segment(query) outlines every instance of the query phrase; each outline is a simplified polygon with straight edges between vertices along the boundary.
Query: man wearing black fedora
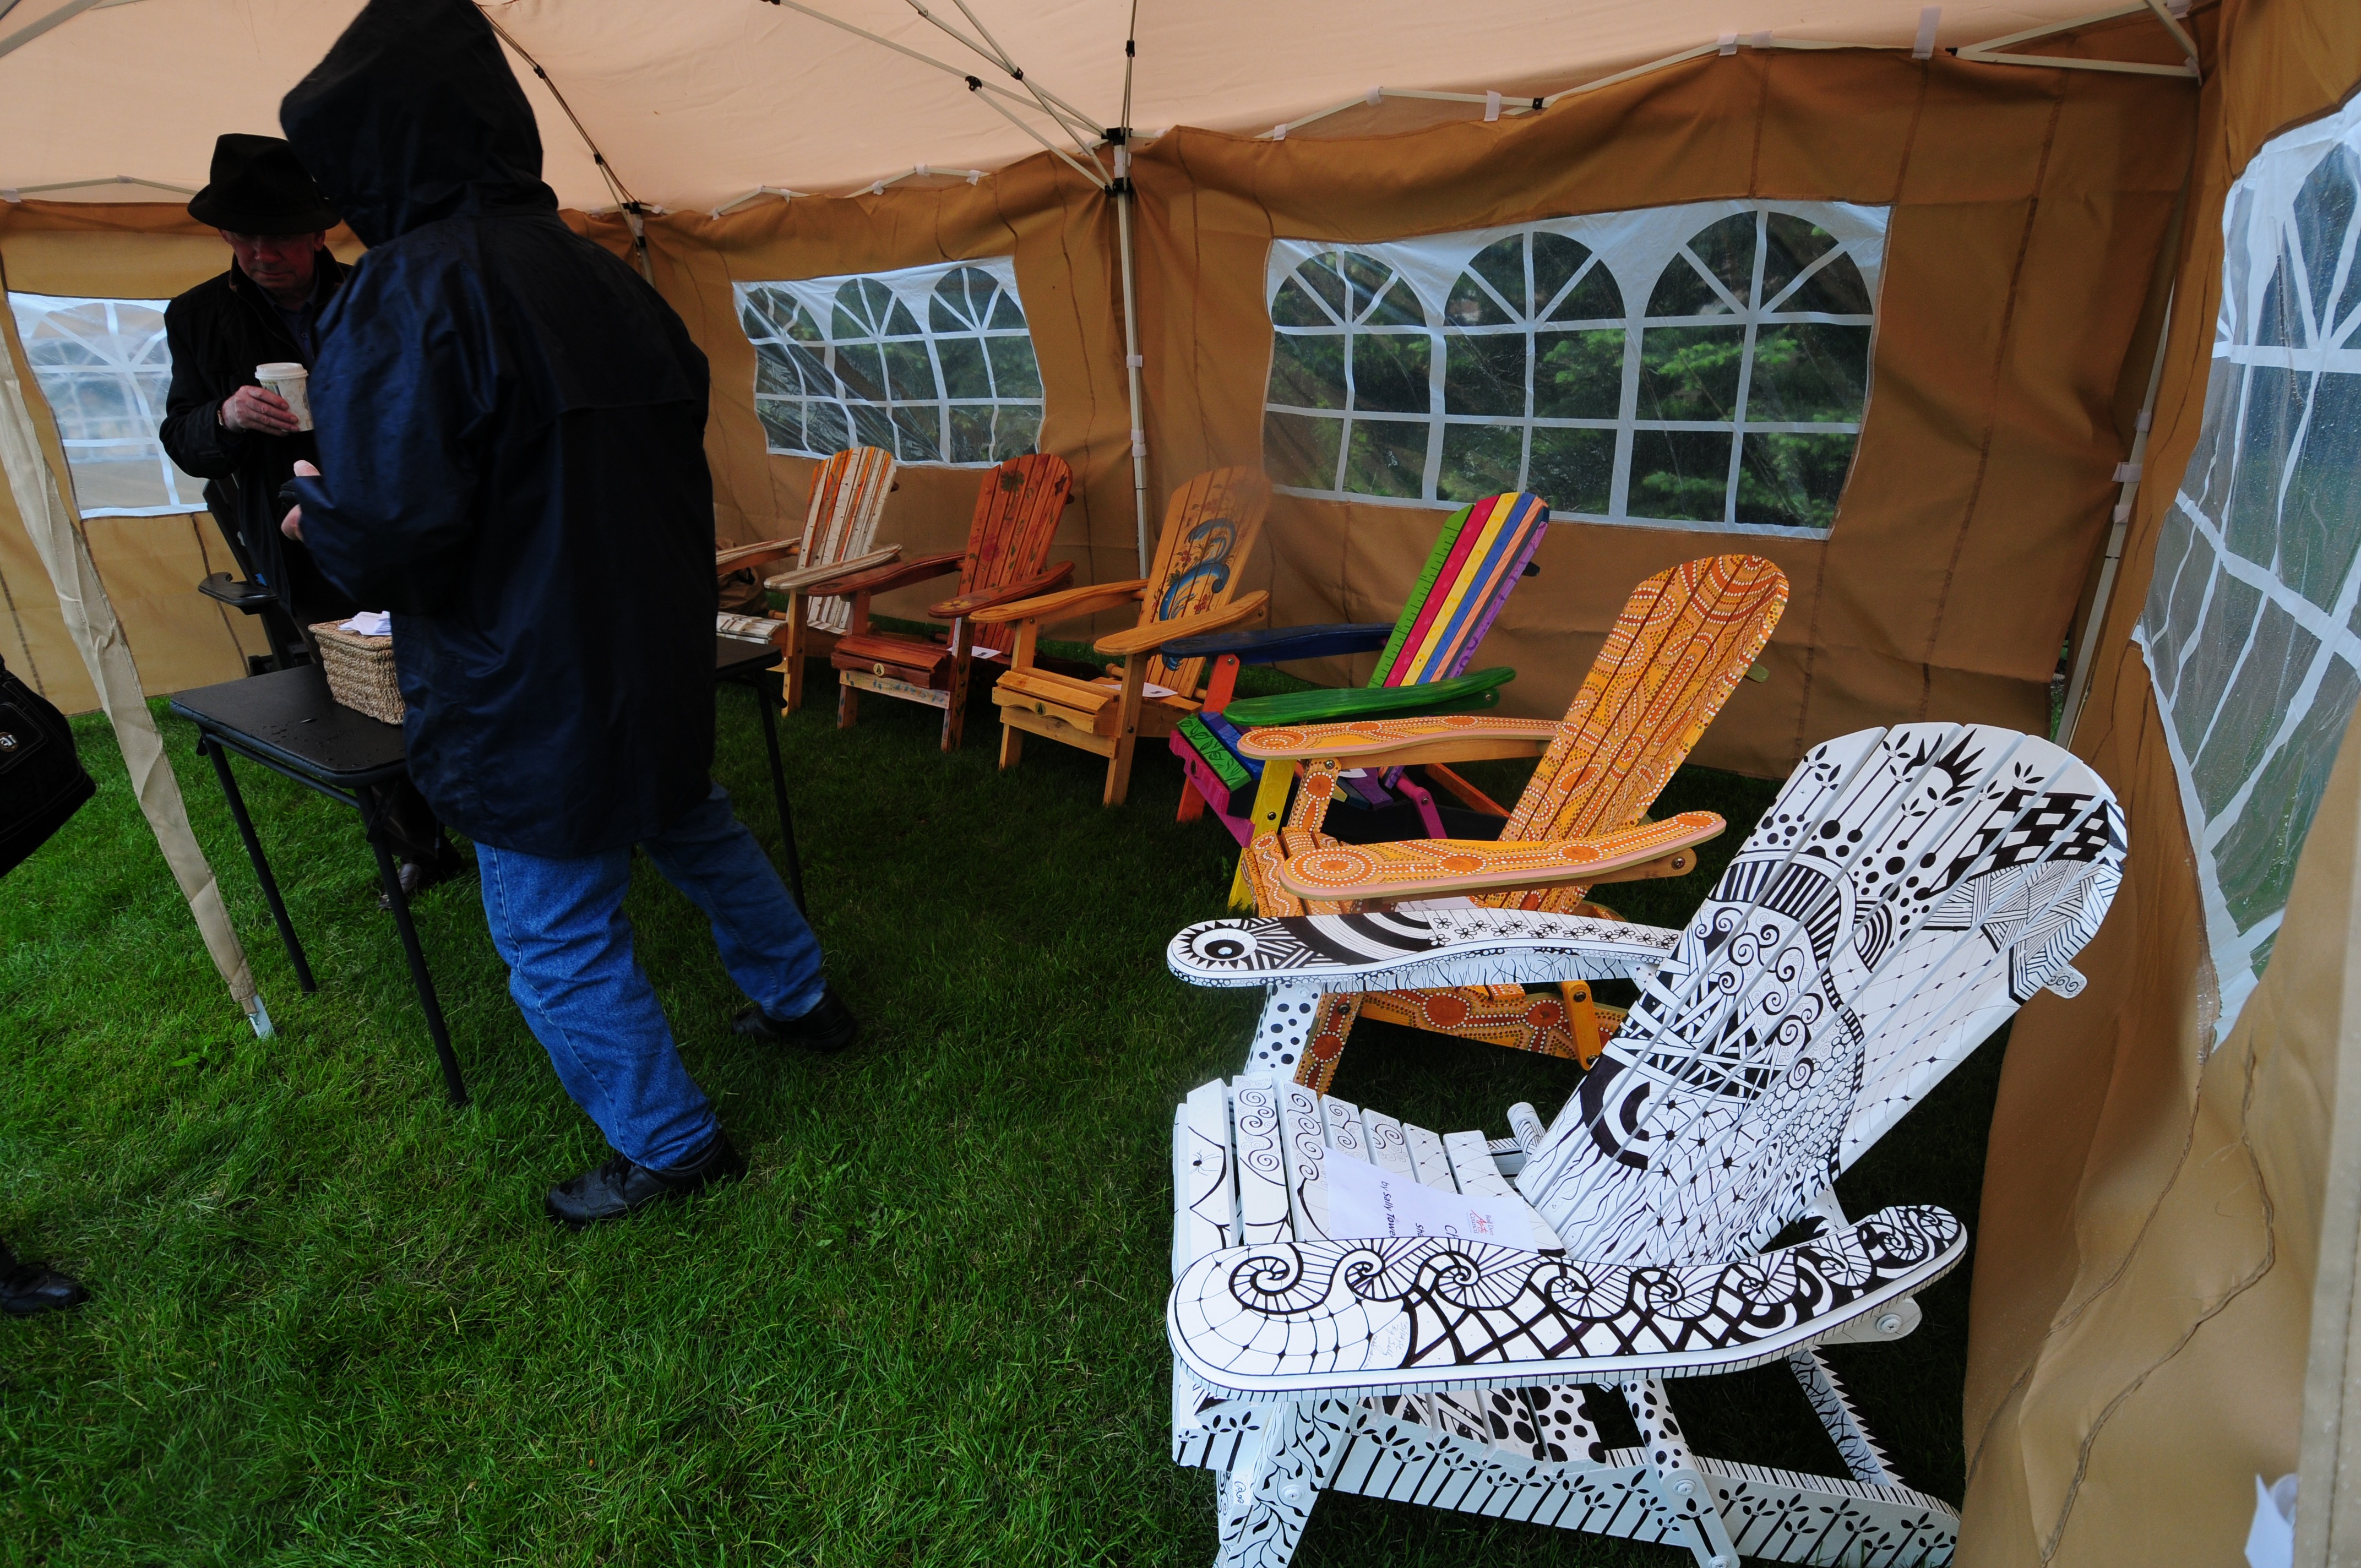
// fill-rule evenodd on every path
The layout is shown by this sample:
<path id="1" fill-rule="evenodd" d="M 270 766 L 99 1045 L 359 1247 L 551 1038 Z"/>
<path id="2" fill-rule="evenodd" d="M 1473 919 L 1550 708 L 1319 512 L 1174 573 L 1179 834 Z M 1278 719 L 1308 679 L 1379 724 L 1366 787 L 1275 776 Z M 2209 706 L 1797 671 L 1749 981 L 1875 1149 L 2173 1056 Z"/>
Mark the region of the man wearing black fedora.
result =
<path id="1" fill-rule="evenodd" d="M 256 367 L 274 362 L 315 363 L 321 319 L 348 272 L 324 247 L 325 231 L 339 221 L 284 139 L 234 132 L 217 137 L 207 184 L 187 205 L 191 216 L 217 229 L 232 253 L 229 269 L 172 300 L 165 313 L 172 377 L 160 439 L 170 458 L 184 471 L 205 479 L 207 504 L 235 540 L 247 568 L 272 590 L 295 629 L 351 617 L 358 607 L 320 572 L 304 545 L 281 534 L 275 498 L 300 461 L 316 461 L 316 442 L 283 398 L 259 385 Z M 450 841 L 416 788 L 404 782 L 384 787 L 379 806 L 410 893 L 467 869 L 470 862 Z"/>

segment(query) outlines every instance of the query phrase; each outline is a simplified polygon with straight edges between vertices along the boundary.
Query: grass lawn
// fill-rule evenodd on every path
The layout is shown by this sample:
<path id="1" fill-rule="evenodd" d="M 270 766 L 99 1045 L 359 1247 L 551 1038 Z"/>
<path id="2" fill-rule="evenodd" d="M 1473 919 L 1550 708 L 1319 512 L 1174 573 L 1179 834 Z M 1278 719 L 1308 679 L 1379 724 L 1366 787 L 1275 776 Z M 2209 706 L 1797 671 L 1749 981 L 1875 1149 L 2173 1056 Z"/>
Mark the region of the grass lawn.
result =
<path id="1" fill-rule="evenodd" d="M 589 1563 L 1208 1563 L 1214 1481 L 1166 1458 L 1170 1113 L 1190 1088 L 1239 1066 L 1257 997 L 1183 988 L 1161 961 L 1177 927 L 1221 913 L 1233 856 L 1216 826 L 1174 824 L 1178 767 L 1145 746 L 1126 808 L 1099 809 L 1099 760 L 1036 740 L 1016 773 L 994 771 L 995 726 L 981 706 L 960 755 L 936 751 L 934 711 L 873 697 L 849 734 L 821 702 L 782 725 L 807 886 L 834 979 L 868 1025 L 862 1044 L 836 1060 L 766 1053 L 726 1034 L 738 997 L 694 911 L 642 863 L 629 907 L 686 1058 L 753 1168 L 749 1179 L 688 1204 L 577 1237 L 542 1217 L 543 1190 L 606 1154 L 509 1001 L 471 881 L 425 894 L 417 916 L 476 1105 L 450 1110 L 355 815 L 256 767 L 239 773 L 321 985 L 301 994 L 191 727 L 166 719 L 167 745 L 280 1031 L 257 1041 L 207 964 L 101 720 L 75 726 L 101 795 L 0 888 L 0 1234 L 84 1279 L 96 1299 L 77 1312 L 0 1324 L 0 1564 Z M 1525 1098 L 1551 1115 L 1576 1080 L 1571 1064 L 1366 1025 L 1345 1058 L 1337 1091 L 1438 1129 L 1506 1131 L 1505 1106 Z M 1922 1297 L 1927 1325 L 1904 1343 L 1829 1352 L 1910 1483 L 1957 1500 L 1967 1270 Z M 1299 1563 L 1683 1563 L 1686 1553 L 1338 1497 L 1318 1506 Z M 1989 1044 L 1845 1179 L 1848 1207 L 1938 1201 L 1973 1223 L 2000 1046 Z M 1838 1468 L 1794 1381 L 1780 1367 L 1679 1387 L 1684 1420 L 1700 1451 L 1765 1464 Z M 1632 918 L 1677 923 L 1770 797 L 1770 784 L 1688 769 L 1658 809 L 1718 808 L 1733 822 L 1701 876 L 1613 890 Z M 725 690 L 718 773 L 766 846 L 777 841 L 752 696 Z"/>

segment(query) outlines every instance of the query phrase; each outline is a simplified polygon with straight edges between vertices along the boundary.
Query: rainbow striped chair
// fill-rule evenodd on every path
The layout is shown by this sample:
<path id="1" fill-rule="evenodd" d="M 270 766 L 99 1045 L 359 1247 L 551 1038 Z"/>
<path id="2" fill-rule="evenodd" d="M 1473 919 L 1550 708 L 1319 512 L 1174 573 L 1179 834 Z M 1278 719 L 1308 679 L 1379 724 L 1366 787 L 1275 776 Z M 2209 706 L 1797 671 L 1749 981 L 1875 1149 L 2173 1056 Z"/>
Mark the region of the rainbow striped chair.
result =
<path id="1" fill-rule="evenodd" d="M 1438 536 L 1416 585 L 1396 622 L 1221 631 L 1167 643 L 1167 657 L 1216 660 L 1202 711 L 1181 721 L 1169 743 L 1189 777 L 1179 820 L 1193 820 L 1210 807 L 1243 849 L 1260 825 L 1268 831 L 1286 807 L 1284 771 L 1266 778 L 1260 761 L 1240 753 L 1239 738 L 1248 729 L 1454 713 L 1492 707 L 1515 671 L 1501 666 L 1466 674 L 1477 649 L 1521 578 L 1537 570 L 1531 563 L 1548 525 L 1549 504 L 1536 494 L 1502 494 L 1477 501 L 1455 513 Z M 1240 666 L 1380 651 L 1367 686 L 1230 700 Z M 1447 832 L 1430 793 L 1397 770 L 1348 782 L 1367 805 L 1386 804 L 1389 787 L 1414 803 L 1431 837 Z M 1427 769 L 1432 780 L 1472 808 L 1497 817 L 1506 812 L 1448 769 Z"/>

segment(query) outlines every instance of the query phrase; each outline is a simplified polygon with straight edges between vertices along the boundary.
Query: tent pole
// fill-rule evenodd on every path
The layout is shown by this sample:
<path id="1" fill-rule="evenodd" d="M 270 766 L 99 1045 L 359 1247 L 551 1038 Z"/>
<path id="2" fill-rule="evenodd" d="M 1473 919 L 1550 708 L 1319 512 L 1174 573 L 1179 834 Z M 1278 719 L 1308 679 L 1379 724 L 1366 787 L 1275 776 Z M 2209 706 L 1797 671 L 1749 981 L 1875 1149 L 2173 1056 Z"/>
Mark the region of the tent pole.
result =
<path id="1" fill-rule="evenodd" d="M 2104 620 L 2118 570 L 2144 464 L 2169 337 L 2172 294 L 2168 292 L 2158 329 L 2158 340 L 2128 460 L 2118 467 L 2120 490 L 2091 609 L 2074 643 L 2074 664 L 2061 709 L 2059 745 L 2070 746 L 2087 693 L 2087 684 L 2094 655 L 2094 641 Z"/>
<path id="2" fill-rule="evenodd" d="M 1149 570 L 1149 510 L 1148 495 L 1147 452 L 1142 406 L 1141 374 L 1144 363 L 1138 344 L 1132 218 L 1132 118 L 1133 76 L 1136 62 L 1137 0 L 1133 0 L 1127 27 L 1123 102 L 1119 135 L 1114 137 L 1115 177 L 1111 187 L 1116 201 L 1125 321 L 1126 369 L 1135 498 L 1138 575 L 1146 578 Z"/>
<path id="3" fill-rule="evenodd" d="M 1149 565 L 1149 510 L 1148 492 L 1147 448 L 1142 411 L 1141 370 L 1143 364 L 1137 336 L 1134 249 L 1130 184 L 1127 174 L 1118 180 L 1115 201 L 1118 218 L 1130 431 L 1130 444 L 1135 492 L 1137 546 L 1139 576 L 1147 576 Z M 1118 161 L 1128 169 L 1128 138 L 1117 148 Z"/>
<path id="4" fill-rule="evenodd" d="M 42 453 L 26 389 L 16 367 L 16 338 L 12 320 L 0 313 L 0 469 L 58 597 L 61 615 L 115 732 L 137 798 L 181 889 L 210 955 L 258 1037 L 273 1034 L 270 1020 L 225 906 L 215 877 L 188 823 L 185 806 L 141 687 L 121 628 L 60 480 Z"/>

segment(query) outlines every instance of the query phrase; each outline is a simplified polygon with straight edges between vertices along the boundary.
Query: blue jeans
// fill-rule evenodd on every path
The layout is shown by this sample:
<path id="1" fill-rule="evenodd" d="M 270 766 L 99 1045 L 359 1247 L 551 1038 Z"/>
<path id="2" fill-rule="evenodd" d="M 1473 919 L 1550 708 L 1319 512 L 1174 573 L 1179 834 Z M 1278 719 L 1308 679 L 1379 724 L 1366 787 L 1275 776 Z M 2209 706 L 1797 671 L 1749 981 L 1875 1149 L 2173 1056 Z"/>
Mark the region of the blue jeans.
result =
<path id="1" fill-rule="evenodd" d="M 551 859 L 478 844 L 483 901 L 495 948 L 511 970 L 510 990 L 566 1087 L 616 1149 L 642 1166 L 668 1170 L 694 1161 L 719 1130 L 709 1102 L 683 1064 L 655 992 L 633 956 L 631 928 L 621 909 L 630 879 L 629 848 L 578 858 Z M 641 847 L 661 873 L 708 916 L 726 970 L 747 996 L 774 1018 L 800 1017 L 818 1004 L 824 992 L 823 953 L 766 854 L 733 813 L 725 791 L 717 783 L 707 799 Z"/>

